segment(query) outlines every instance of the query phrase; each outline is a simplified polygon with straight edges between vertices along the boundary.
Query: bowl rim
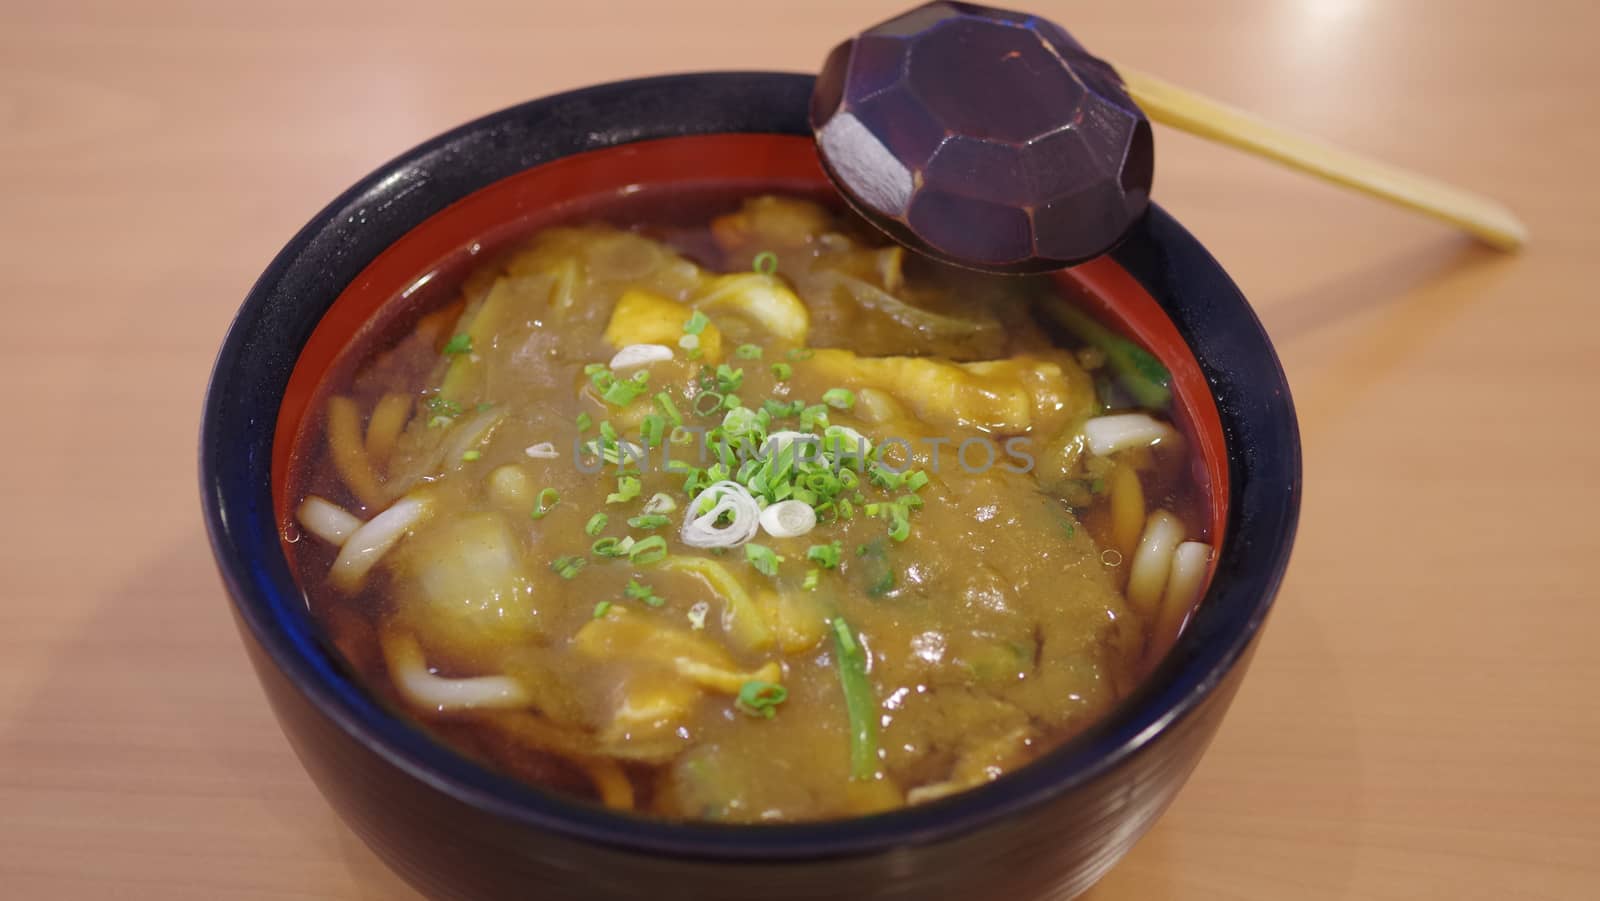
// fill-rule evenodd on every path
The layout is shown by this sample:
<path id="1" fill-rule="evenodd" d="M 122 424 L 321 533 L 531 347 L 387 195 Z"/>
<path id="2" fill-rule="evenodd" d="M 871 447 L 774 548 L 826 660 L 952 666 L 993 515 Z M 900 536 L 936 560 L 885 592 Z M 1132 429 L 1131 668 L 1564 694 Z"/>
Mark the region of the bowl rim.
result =
<path id="1" fill-rule="evenodd" d="M 1219 264 L 1169 215 L 1156 205 L 1111 255 L 1162 306 L 1194 355 L 1210 385 L 1228 445 L 1229 507 L 1226 535 L 1207 597 L 1167 657 L 1128 698 L 1086 731 L 1003 779 L 934 803 L 855 819 L 755 827 L 671 822 L 619 814 L 524 785 L 450 751 L 381 706 L 344 676 L 313 630 L 280 547 L 269 476 L 278 404 L 301 347 L 326 307 L 306 316 L 305 297 L 333 299 L 387 244 L 457 199 L 521 170 L 579 152 L 666 137 L 734 132 L 806 134 L 811 75 L 767 72 L 702 72 L 620 81 L 535 99 L 479 118 L 407 151 L 379 167 L 316 214 L 282 249 L 248 293 L 216 357 L 204 405 L 199 446 L 202 505 L 210 542 L 238 620 L 292 686 L 353 740 L 414 779 L 490 815 L 539 831 L 629 851 L 707 860 L 802 860 L 878 853 L 899 846 L 951 840 L 1072 791 L 1120 767 L 1197 709 L 1246 653 L 1270 610 L 1288 563 L 1299 512 L 1301 467 L 1298 428 L 1285 374 L 1258 318 Z"/>

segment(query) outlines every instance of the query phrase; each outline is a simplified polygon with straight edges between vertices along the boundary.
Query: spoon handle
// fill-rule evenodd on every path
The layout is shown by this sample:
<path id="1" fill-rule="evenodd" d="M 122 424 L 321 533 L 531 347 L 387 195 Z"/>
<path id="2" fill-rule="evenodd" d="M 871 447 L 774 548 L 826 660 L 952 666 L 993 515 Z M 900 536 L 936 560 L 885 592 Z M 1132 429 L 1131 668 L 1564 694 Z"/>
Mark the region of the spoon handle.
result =
<path id="1" fill-rule="evenodd" d="M 1346 151 L 1269 123 L 1249 113 L 1127 67 L 1117 66 L 1129 93 L 1152 120 L 1260 156 L 1342 186 L 1349 187 L 1455 225 L 1497 249 L 1510 252 L 1518 249 L 1528 240 L 1528 228 L 1506 207 L 1492 199 Z"/>

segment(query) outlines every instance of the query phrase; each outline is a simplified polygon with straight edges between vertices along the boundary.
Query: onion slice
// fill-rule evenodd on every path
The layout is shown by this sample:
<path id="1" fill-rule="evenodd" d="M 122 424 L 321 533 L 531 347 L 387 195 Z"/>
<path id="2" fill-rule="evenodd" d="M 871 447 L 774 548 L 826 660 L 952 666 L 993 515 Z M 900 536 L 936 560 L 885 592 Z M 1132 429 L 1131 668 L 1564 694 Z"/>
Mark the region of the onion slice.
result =
<path id="1" fill-rule="evenodd" d="M 319 496 L 311 495 L 306 498 L 297 512 L 297 520 L 310 533 L 335 546 L 342 546 L 348 538 L 363 525 L 360 519 L 343 508 Z"/>
<path id="2" fill-rule="evenodd" d="M 645 514 L 662 514 L 671 512 L 676 509 L 677 503 L 670 495 L 664 492 L 656 492 L 643 506 L 641 511 Z"/>
<path id="3" fill-rule="evenodd" d="M 800 445 L 795 452 L 795 460 L 798 462 L 802 456 L 809 460 L 819 459 L 820 449 L 822 440 L 814 434 L 790 430 L 784 430 L 771 433 L 761 444 L 757 456 L 762 459 L 773 459 L 791 445 Z M 817 447 L 819 451 L 811 451 L 809 447 Z"/>
<path id="4" fill-rule="evenodd" d="M 555 448 L 553 442 L 546 441 L 535 444 L 525 448 L 525 454 L 529 457 L 535 459 L 554 459 L 559 457 L 559 454 Z"/>
<path id="5" fill-rule="evenodd" d="M 1090 448 L 1096 455 L 1105 456 L 1123 450 L 1156 445 L 1177 438 L 1177 433 L 1171 426 L 1144 413 L 1121 413 L 1091 418 L 1084 424 L 1084 433 Z"/>
<path id="6" fill-rule="evenodd" d="M 413 635 L 389 632 L 382 637 L 382 648 L 389 673 L 397 688 L 406 699 L 417 706 L 442 712 L 491 708 L 499 709 L 523 707 L 530 703 L 528 694 L 519 682 L 507 676 L 485 676 L 466 678 L 447 678 L 438 676 L 429 671 L 420 645 Z"/>
<path id="7" fill-rule="evenodd" d="M 673 353 L 670 347 L 658 344 L 633 344 L 622 347 L 611 359 L 609 366 L 612 370 L 632 368 L 673 359 Z"/>
<path id="8" fill-rule="evenodd" d="M 858 457 L 864 461 L 873 449 L 872 443 L 860 432 L 848 426 L 833 424 L 824 429 L 824 447 L 830 445 L 825 439 L 832 438 L 843 439 L 837 450 L 838 454 L 843 457 Z"/>
<path id="9" fill-rule="evenodd" d="M 817 522 L 815 510 L 805 501 L 791 499 L 772 504 L 761 511 L 759 521 L 761 528 L 774 538 L 788 538 L 806 534 L 814 528 Z"/>
<path id="10" fill-rule="evenodd" d="M 340 589 L 349 592 L 358 589 L 370 569 L 410 530 L 426 518 L 431 511 L 431 503 L 423 496 L 412 495 L 400 499 L 359 528 L 345 540 L 330 572 L 330 580 Z"/>
<path id="11" fill-rule="evenodd" d="M 741 484 L 731 481 L 721 481 L 711 485 L 687 506 L 685 519 L 680 536 L 684 543 L 692 547 L 731 547 L 741 545 L 752 539 L 758 531 L 761 509 L 751 493 Z M 732 519 L 728 525 L 718 527 L 717 522 L 724 513 L 732 513 Z M 706 512 L 698 513 L 703 507 Z M 710 506 L 705 506 L 709 498 Z"/>

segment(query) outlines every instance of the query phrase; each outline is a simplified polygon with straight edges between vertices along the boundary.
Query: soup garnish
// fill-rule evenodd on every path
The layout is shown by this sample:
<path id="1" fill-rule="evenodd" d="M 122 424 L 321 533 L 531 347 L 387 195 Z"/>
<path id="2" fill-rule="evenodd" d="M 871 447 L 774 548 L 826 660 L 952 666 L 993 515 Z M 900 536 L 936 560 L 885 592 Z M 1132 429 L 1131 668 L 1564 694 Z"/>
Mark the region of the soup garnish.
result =
<path id="1" fill-rule="evenodd" d="M 330 375 L 302 431 L 290 475 L 294 510 L 292 557 L 312 610 L 363 681 L 457 750 L 528 781 L 623 809 L 670 818 L 754 822 L 832 819 L 927 802 L 988 782 L 1028 762 L 1104 714 L 1170 645 L 1202 591 L 1211 554 L 1186 439 L 1168 420 L 1169 382 L 1160 362 L 1083 311 L 1052 282 L 954 272 L 876 244 L 850 220 L 804 198 L 762 195 L 696 225 L 549 227 L 460 280 L 450 301 L 425 310 L 397 304 Z"/>

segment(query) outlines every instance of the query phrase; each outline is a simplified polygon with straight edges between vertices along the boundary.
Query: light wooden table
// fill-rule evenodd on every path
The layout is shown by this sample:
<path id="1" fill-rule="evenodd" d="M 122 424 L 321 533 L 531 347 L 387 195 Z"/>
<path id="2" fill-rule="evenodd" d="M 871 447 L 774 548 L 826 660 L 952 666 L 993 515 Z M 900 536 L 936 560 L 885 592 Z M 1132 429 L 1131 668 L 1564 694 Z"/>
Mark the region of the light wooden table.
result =
<path id="1" fill-rule="evenodd" d="M 1093 899 L 1600 898 L 1600 496 L 1596 389 L 1600 387 L 1600 219 L 1595 188 L 1600 15 L 1592 3 L 1392 0 L 1037 0 L 1098 51 L 1283 121 L 1502 197 L 1529 218 L 1536 242 L 1520 259 L 1495 256 L 1419 220 L 1162 130 L 1156 195 L 1210 246 L 1254 300 L 1283 355 L 1302 415 L 1306 458 L 1305 516 L 1292 572 L 1251 673 L 1220 736 L 1171 812 L 1093 894 Z M 208 365 L 237 303 L 272 254 L 328 197 L 389 156 L 455 123 L 532 96 L 600 80 L 691 68 L 814 68 L 837 37 L 896 11 L 898 2 L 625 2 L 335 3 L 15 2 L 0 7 L 0 381 L 5 386 L 0 494 L 0 897 L 22 899 L 411 898 L 324 806 L 283 741 L 240 651 L 201 532 L 194 467 L 197 420 Z"/>

